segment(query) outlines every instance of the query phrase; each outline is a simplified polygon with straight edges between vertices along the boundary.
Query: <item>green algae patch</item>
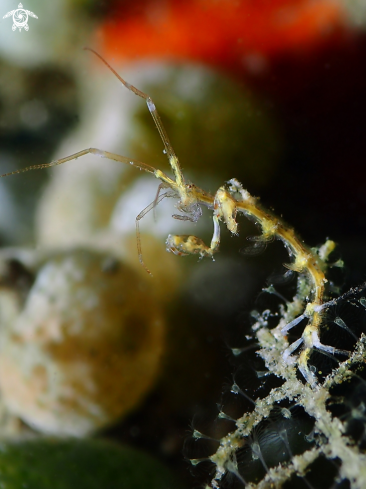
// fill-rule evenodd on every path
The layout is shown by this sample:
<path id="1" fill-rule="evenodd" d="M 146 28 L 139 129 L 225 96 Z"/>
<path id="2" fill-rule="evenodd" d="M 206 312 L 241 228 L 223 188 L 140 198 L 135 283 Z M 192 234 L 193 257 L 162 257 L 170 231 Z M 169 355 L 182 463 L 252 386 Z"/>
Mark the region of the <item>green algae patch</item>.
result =
<path id="1" fill-rule="evenodd" d="M 145 454 L 133 449 L 98 440 L 62 440 L 39 439 L 30 441 L 12 442 L 4 442 L 0 444 L 0 489 L 7 489 L 136 489 L 178 489 L 182 486 L 174 478 L 170 472 L 164 465 Z"/>

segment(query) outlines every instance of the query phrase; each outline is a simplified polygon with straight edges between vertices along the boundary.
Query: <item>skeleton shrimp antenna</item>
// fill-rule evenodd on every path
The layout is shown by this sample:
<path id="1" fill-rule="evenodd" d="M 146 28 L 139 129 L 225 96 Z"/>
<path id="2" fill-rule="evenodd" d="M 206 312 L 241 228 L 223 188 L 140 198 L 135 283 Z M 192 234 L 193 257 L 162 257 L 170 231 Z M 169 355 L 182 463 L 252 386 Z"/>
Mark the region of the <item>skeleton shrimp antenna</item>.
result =
<path id="1" fill-rule="evenodd" d="M 164 145 L 167 156 L 175 176 L 175 181 L 178 188 L 184 187 L 185 183 L 182 171 L 180 167 L 179 161 L 174 151 L 155 105 L 150 96 L 141 91 L 123 79 L 101 55 L 91 48 L 85 46 L 83 50 L 88 50 L 96 55 L 112 72 L 121 82 L 125 87 L 140 97 L 146 100 L 147 106 L 153 118 L 155 124 L 159 132 L 162 141 Z"/>

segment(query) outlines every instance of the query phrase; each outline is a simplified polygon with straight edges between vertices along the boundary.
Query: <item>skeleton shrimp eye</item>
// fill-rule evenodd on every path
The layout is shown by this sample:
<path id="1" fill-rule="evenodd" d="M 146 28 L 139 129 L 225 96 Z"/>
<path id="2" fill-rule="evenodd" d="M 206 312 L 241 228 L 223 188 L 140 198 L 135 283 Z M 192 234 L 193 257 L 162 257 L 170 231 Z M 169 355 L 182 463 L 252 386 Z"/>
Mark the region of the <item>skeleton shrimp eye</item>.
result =
<path id="1" fill-rule="evenodd" d="M 23 304 L 4 290 L 0 295 L 2 312 L 0 359 L 0 385 L 5 404 L 11 412 L 40 431 L 63 435 L 82 436 L 114 422 L 135 406 L 155 382 L 164 342 L 164 328 L 161 311 L 147 283 L 125 264 L 110 255 L 81 250 L 72 250 L 47 259 L 35 273 L 35 280 Z"/>

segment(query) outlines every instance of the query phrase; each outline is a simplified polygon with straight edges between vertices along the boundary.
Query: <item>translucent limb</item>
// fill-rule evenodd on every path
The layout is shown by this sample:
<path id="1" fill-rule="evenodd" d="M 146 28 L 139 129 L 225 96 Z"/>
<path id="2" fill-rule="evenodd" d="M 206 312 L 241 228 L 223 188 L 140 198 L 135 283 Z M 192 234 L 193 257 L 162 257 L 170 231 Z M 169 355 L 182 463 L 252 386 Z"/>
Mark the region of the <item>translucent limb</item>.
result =
<path id="1" fill-rule="evenodd" d="M 292 354 L 303 342 L 303 338 L 300 338 L 293 343 L 283 352 L 282 356 L 284 361 L 287 363 L 289 358 Z"/>
<path id="2" fill-rule="evenodd" d="M 80 157 L 89 154 L 93 154 L 100 157 L 124 163 L 135 167 L 141 170 L 154 174 L 156 170 L 151 166 L 133 159 L 106 151 L 95 148 L 87 148 L 71 155 L 67 157 L 58 159 L 53 161 L 49 163 L 33 165 L 28 167 L 10 172 L 0 175 L 0 177 L 5 177 L 34 170 L 38 170 L 52 167 L 60 165 L 73 160 L 76 160 Z M 169 177 L 165 176 L 168 180 L 169 180 Z"/>
<path id="3" fill-rule="evenodd" d="M 156 207 L 157 204 L 162 201 L 166 197 L 170 197 L 169 192 L 165 192 L 167 193 L 162 194 L 156 198 L 146 207 L 142 210 L 136 218 L 136 236 L 138 255 L 139 260 L 141 264 L 148 274 L 152 276 L 152 274 L 145 264 L 143 260 L 142 254 L 141 239 L 139 225 L 139 221 L 149 212 Z"/>
<path id="4" fill-rule="evenodd" d="M 307 363 L 307 361 L 305 362 L 301 362 L 301 354 L 299 364 L 298 366 L 299 370 L 307 383 L 310 384 L 311 387 L 315 387 L 317 384 L 317 380 L 315 376 L 314 372 L 312 372 Z"/>
<path id="5" fill-rule="evenodd" d="M 178 220 L 197 222 L 198 220 L 202 215 L 202 210 L 199 204 L 195 204 L 186 209 L 187 208 L 182 208 L 182 212 L 186 212 L 189 215 L 185 215 L 173 214 L 172 217 Z M 180 207 L 178 204 L 178 209 L 180 209 Z"/>
<path id="6" fill-rule="evenodd" d="M 213 236 L 211 241 L 210 248 L 212 251 L 212 253 L 218 249 L 220 242 L 220 233 L 219 218 L 214 214 L 213 218 L 214 228 Z"/>
<path id="7" fill-rule="evenodd" d="M 175 185 L 181 188 L 185 186 L 184 178 L 179 163 L 178 159 L 173 149 L 165 129 L 158 113 L 155 105 L 150 96 L 141 91 L 123 79 L 109 64 L 102 56 L 92 49 L 86 47 L 84 49 L 89 51 L 96 55 L 114 74 L 126 88 L 138 96 L 144 99 L 151 114 L 162 141 L 164 145 L 167 156 L 175 176 Z"/>
<path id="8" fill-rule="evenodd" d="M 357 287 L 355 287 L 338 297 L 322 304 L 320 304 L 314 307 L 314 311 L 317 312 L 321 312 L 322 310 L 330 308 L 332 306 L 334 306 L 341 301 L 348 299 L 351 296 L 359 293 L 363 291 L 366 287 L 366 283 L 363 283 L 363 284 Z M 362 297 L 357 301 L 362 305 L 362 306 L 366 308 L 366 298 Z"/>
<path id="9" fill-rule="evenodd" d="M 166 184 L 162 182 L 162 183 L 159 184 L 156 195 L 154 200 L 153 213 L 154 220 L 156 223 L 156 207 L 158 203 L 158 198 L 159 200 L 160 193 L 162 189 L 166 188 Z"/>
<path id="10" fill-rule="evenodd" d="M 335 347 L 324 345 L 320 342 L 320 340 L 316 331 L 313 331 L 312 336 L 312 347 L 316 348 L 316 349 L 332 354 L 330 355 L 338 354 L 343 355 L 350 356 L 350 352 L 345 350 L 335 348 Z"/>
<path id="11" fill-rule="evenodd" d="M 281 329 L 281 333 L 285 336 L 289 330 L 296 326 L 298 324 L 304 319 L 306 318 L 305 314 L 303 314 L 299 316 L 286 325 Z"/>
<path id="12" fill-rule="evenodd" d="M 337 354 L 344 355 L 348 357 L 349 357 L 351 353 L 349 351 L 335 348 L 330 346 L 324 345 L 321 343 L 316 343 L 318 344 L 314 344 L 314 347 L 319 350 L 321 351 L 330 353 L 332 355 Z"/>
<path id="13" fill-rule="evenodd" d="M 340 363 L 339 361 L 334 355 L 327 351 L 323 349 L 319 349 L 318 352 L 322 354 L 333 360 L 334 362 L 339 363 Z"/>

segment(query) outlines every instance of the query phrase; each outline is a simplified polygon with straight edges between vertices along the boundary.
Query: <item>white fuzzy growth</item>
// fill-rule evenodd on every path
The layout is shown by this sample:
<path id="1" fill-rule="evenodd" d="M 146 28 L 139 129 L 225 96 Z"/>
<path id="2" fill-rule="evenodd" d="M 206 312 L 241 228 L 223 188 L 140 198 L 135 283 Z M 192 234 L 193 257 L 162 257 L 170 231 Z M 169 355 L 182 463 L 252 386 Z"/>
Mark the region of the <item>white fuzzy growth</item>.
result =
<path id="1" fill-rule="evenodd" d="M 227 182 L 230 186 L 230 191 L 234 193 L 235 192 L 239 193 L 241 196 L 243 201 L 247 201 L 253 198 L 247 190 L 243 188 L 242 184 L 235 178 L 232 178 Z"/>

